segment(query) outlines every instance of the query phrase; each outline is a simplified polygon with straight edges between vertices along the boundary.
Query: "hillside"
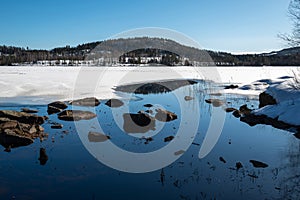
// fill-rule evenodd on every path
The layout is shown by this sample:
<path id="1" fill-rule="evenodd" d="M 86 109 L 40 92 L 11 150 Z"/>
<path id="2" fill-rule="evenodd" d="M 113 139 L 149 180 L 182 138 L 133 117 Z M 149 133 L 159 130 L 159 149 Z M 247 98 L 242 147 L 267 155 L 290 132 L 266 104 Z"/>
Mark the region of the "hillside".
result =
<path id="1" fill-rule="evenodd" d="M 219 66 L 300 66 L 300 47 L 285 49 L 280 51 L 260 54 L 234 55 L 230 53 L 201 50 L 183 45 L 171 40 L 159 38 L 150 38 L 145 37 L 141 38 L 137 38 L 119 39 L 83 44 L 73 47 L 68 46 L 64 47 L 55 48 L 51 50 L 34 50 L 10 46 L 0 46 L 0 65 L 64 65 L 70 65 L 91 64 L 91 61 L 99 60 L 93 65 L 126 64 L 150 64 L 175 65 L 195 65 L 200 63 L 200 65 L 211 65 L 213 62 Z M 102 60 L 98 58 L 104 58 Z"/>

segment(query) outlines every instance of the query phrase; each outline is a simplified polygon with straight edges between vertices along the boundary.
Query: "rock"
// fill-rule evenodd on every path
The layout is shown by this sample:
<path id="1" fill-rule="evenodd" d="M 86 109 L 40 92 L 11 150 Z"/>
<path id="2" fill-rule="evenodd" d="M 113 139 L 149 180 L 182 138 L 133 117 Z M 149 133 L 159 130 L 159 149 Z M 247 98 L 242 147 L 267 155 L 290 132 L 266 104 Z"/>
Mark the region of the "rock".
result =
<path id="1" fill-rule="evenodd" d="M 126 85 L 117 86 L 114 90 L 124 92 L 138 94 L 150 94 L 165 93 L 173 91 L 181 87 L 183 87 L 189 85 L 197 84 L 198 82 L 194 80 L 164 80 L 166 81 L 151 82 L 145 83 L 141 83 Z"/>
<path id="2" fill-rule="evenodd" d="M 21 146 L 26 146 L 33 143 L 34 141 L 32 138 L 26 135 L 22 135 L 22 131 L 21 133 L 18 129 L 4 129 L 6 130 L 1 130 L 0 139 L 0 144 L 6 148 L 13 148 Z"/>
<path id="3" fill-rule="evenodd" d="M 18 122 L 16 121 L 6 121 L 8 122 L 1 123 L 0 126 L 0 130 L 8 129 L 12 129 L 17 127 L 18 126 Z"/>
<path id="4" fill-rule="evenodd" d="M 254 160 L 251 160 L 248 162 L 252 163 L 253 167 L 258 168 L 264 168 L 268 167 L 268 164 L 258 161 Z"/>
<path id="5" fill-rule="evenodd" d="M 156 113 L 157 112 L 155 116 L 155 119 L 159 120 L 157 121 L 167 122 L 172 121 L 177 119 L 177 115 L 176 114 L 169 111 L 160 109 L 156 109 Z"/>
<path id="6" fill-rule="evenodd" d="M 94 107 L 100 105 L 100 101 L 97 98 L 93 97 L 87 97 L 89 98 L 85 98 L 77 100 L 71 101 L 70 104 L 77 106 L 85 106 Z"/>
<path id="7" fill-rule="evenodd" d="M 6 118 L 10 120 L 15 120 L 21 123 L 32 124 L 43 124 L 45 119 L 43 118 L 45 117 L 38 116 L 34 114 L 32 114 L 21 112 L 9 110 L 0 110 L 0 118 Z"/>
<path id="8" fill-rule="evenodd" d="M 169 142 L 173 140 L 174 138 L 174 136 L 169 136 L 165 138 L 164 137 L 164 142 Z"/>
<path id="9" fill-rule="evenodd" d="M 261 108 L 267 105 L 272 105 L 277 104 L 276 100 L 270 95 L 265 92 L 264 92 L 260 94 L 259 97 L 259 108 Z"/>
<path id="10" fill-rule="evenodd" d="M 224 163 L 226 163 L 226 161 L 223 157 L 219 157 L 219 160 Z"/>
<path id="11" fill-rule="evenodd" d="M 27 113 L 36 113 L 39 111 L 37 110 L 25 108 L 22 108 L 21 111 Z"/>
<path id="12" fill-rule="evenodd" d="M 105 135 L 102 133 L 93 132 L 89 132 L 88 137 L 89 141 L 92 142 L 104 142 L 110 139 L 110 136 Z"/>
<path id="13" fill-rule="evenodd" d="M 40 165 L 45 165 L 47 163 L 48 159 L 48 157 L 46 153 L 46 149 L 42 148 L 40 148 L 40 152 L 38 160 L 40 161 Z"/>
<path id="14" fill-rule="evenodd" d="M 237 118 L 240 118 L 241 116 L 241 114 L 239 110 L 235 110 L 233 113 L 233 116 Z"/>
<path id="15" fill-rule="evenodd" d="M 237 110 L 238 109 L 232 108 L 227 108 L 226 107 L 225 112 L 229 112 L 227 113 L 232 112 L 233 112 Z"/>
<path id="16" fill-rule="evenodd" d="M 194 99 L 193 97 L 189 96 L 185 96 L 184 99 L 186 101 L 190 101 Z"/>
<path id="17" fill-rule="evenodd" d="M 92 119 L 96 117 L 96 114 L 92 112 L 88 111 L 74 110 L 66 110 L 58 114 L 58 118 L 61 120 L 66 121 L 73 121 L 88 120 Z"/>
<path id="18" fill-rule="evenodd" d="M 48 103 L 48 107 L 47 111 L 49 115 L 61 112 L 68 107 L 66 103 L 59 101 L 55 101 L 57 102 L 53 102 L 49 104 Z"/>
<path id="19" fill-rule="evenodd" d="M 223 105 L 224 103 L 224 101 L 219 99 L 206 99 L 205 102 L 211 104 L 215 107 L 219 107 Z"/>
<path id="20" fill-rule="evenodd" d="M 242 115 L 250 115 L 252 111 L 252 109 L 249 109 L 246 104 L 242 106 L 241 106 L 239 110 Z"/>
<path id="21" fill-rule="evenodd" d="M 62 129 L 63 127 L 63 125 L 58 123 L 56 123 L 50 126 L 52 127 L 50 128 L 55 129 Z"/>
<path id="22" fill-rule="evenodd" d="M 224 89 L 235 89 L 239 87 L 238 85 L 227 85 L 229 86 L 225 86 Z"/>
<path id="23" fill-rule="evenodd" d="M 145 133 L 151 130 L 155 130 L 155 119 L 147 114 L 145 113 L 138 113 L 136 114 L 126 113 L 124 114 L 123 115 L 124 123 L 123 128 L 126 133 Z"/>
<path id="24" fill-rule="evenodd" d="M 153 141 L 153 138 L 151 137 L 147 137 L 149 138 L 142 138 L 145 139 L 145 143 L 143 144 L 149 144 L 149 142 Z"/>
<path id="25" fill-rule="evenodd" d="M 144 107 L 150 108 L 154 106 L 151 104 L 146 104 L 145 103 Z"/>
<path id="26" fill-rule="evenodd" d="M 243 166 L 241 162 L 237 162 L 236 165 L 236 169 L 239 170 L 241 168 L 243 168 Z"/>
<path id="27" fill-rule="evenodd" d="M 180 150 L 174 153 L 175 157 L 176 156 L 184 154 L 186 152 L 184 150 Z"/>
<path id="28" fill-rule="evenodd" d="M 112 108 L 116 107 L 120 107 L 124 105 L 124 104 L 121 100 L 117 99 L 111 99 L 109 100 L 104 104 L 110 107 L 114 107 Z"/>

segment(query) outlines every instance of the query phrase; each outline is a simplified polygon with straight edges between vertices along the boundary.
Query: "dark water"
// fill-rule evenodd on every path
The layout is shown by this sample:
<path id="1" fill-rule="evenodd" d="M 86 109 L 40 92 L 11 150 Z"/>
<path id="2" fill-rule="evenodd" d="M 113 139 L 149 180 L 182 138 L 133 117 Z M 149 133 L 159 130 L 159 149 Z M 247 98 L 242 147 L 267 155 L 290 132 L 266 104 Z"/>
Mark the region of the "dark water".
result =
<path id="1" fill-rule="evenodd" d="M 300 187 L 300 158 L 299 154 L 300 146 L 299 140 L 289 132 L 262 125 L 251 127 L 241 122 L 230 113 L 225 113 L 225 122 L 220 137 L 211 152 L 206 157 L 199 159 L 198 154 L 212 118 L 212 104 L 207 104 L 204 100 L 210 98 L 217 98 L 226 99 L 226 105 L 216 108 L 223 111 L 224 107 L 233 107 L 238 108 L 244 104 L 254 107 L 259 106 L 256 98 L 235 95 L 211 96 L 216 86 L 202 82 L 197 84 L 184 86 L 167 93 L 147 94 L 134 94 L 118 93 L 127 105 L 119 108 L 110 108 L 102 102 L 97 108 L 89 108 L 75 107 L 75 109 L 90 110 L 97 113 L 98 120 L 83 121 L 78 123 L 82 129 L 78 131 L 78 124 L 60 121 L 55 114 L 50 116 L 49 121 L 43 125 L 45 132 L 49 133 L 49 138 L 41 143 L 38 139 L 31 145 L 14 149 L 9 153 L 0 150 L 0 199 L 280 199 L 284 198 L 293 199 L 298 198 Z M 183 120 L 181 113 L 185 112 L 191 115 L 185 115 L 187 121 L 195 119 L 193 110 L 199 108 L 200 121 L 191 145 L 173 162 L 166 166 L 150 172 L 140 173 L 130 173 L 110 167 L 100 162 L 96 155 L 92 153 L 94 148 L 103 144 L 91 143 L 91 149 L 87 148 L 89 131 L 102 132 L 110 136 L 110 143 L 128 152 L 143 153 L 158 151 L 171 142 L 164 142 L 164 138 L 171 136 L 176 136 Z M 156 131 L 150 131 L 144 134 L 129 134 L 124 132 L 119 118 L 125 112 L 136 113 L 142 110 L 148 110 L 142 105 L 152 103 L 155 109 L 161 107 L 177 114 L 179 119 L 169 122 L 156 122 Z M 39 115 L 45 115 L 47 107 L 43 105 L 36 106 L 12 105 L 2 104 L 1 109 L 7 109 L 20 110 L 24 107 L 39 109 Z M 40 165 L 39 158 L 40 148 L 45 148 L 49 159 L 45 165 Z M 257 160 L 268 164 L 268 168 L 255 168 L 248 160 Z M 63 124 L 64 128 L 60 130 L 50 129 L 51 122 L 58 122 Z M 114 157 L 110 157 L 118 164 L 126 162 L 126 158 L 118 160 Z M 236 171 L 235 166 L 237 162 L 241 162 L 244 167 Z M 145 159 L 143 165 L 151 165 L 152 160 Z M 189 101 L 184 100 L 185 95 L 195 98 Z M 144 138 L 151 136 L 153 140 L 146 143 Z M 220 156 L 225 159 L 226 163 L 219 161 Z M 184 131 L 188 134 L 191 130 L 187 127 Z M 162 156 L 161 161 L 168 158 Z M 174 156 L 174 150 L 169 156 Z M 97 124 L 100 124 L 101 131 Z"/>

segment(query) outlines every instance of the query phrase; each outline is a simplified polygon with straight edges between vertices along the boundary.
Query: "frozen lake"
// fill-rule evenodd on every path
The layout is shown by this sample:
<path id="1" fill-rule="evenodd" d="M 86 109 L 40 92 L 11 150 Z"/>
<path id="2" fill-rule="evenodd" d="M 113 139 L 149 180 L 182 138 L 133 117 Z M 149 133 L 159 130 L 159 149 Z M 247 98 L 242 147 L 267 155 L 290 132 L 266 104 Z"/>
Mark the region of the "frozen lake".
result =
<path id="1" fill-rule="evenodd" d="M 25 67 L 0 67 L 0 102 L 6 102 L 17 103 L 21 101 L 29 104 L 35 104 L 48 103 L 54 100 L 69 100 L 75 98 L 94 96 L 101 99 L 106 99 L 117 95 L 112 90 L 114 86 L 136 82 L 171 79 L 184 79 L 188 78 L 195 79 L 212 80 L 221 83 L 233 83 L 241 85 L 248 84 L 257 80 L 266 79 L 274 79 L 283 76 L 289 76 L 293 75 L 292 71 L 297 67 L 138 67 L 74 67 Z M 250 94 L 259 94 L 260 91 L 241 91 L 240 89 L 239 93 Z"/>
<path id="2" fill-rule="evenodd" d="M 0 150 L 0 199 L 53 199 L 57 198 L 80 199 L 120 199 L 120 195 L 125 199 L 280 199 L 285 198 L 294 199 L 299 196 L 300 157 L 299 153 L 300 141 L 290 132 L 263 125 L 250 126 L 223 109 L 230 108 L 238 108 L 245 104 L 251 108 L 258 108 L 258 94 L 266 88 L 268 80 L 290 75 L 298 68 L 284 67 L 229 67 L 207 68 L 181 67 L 143 67 L 139 68 L 123 67 L 98 68 L 94 67 L 83 68 L 56 67 L 0 67 L 0 110 L 12 110 L 19 111 L 24 107 L 38 110 L 37 115 L 50 117 L 42 126 L 49 135 L 47 140 L 41 142 L 37 139 L 33 144 L 12 149 L 9 153 Z M 67 109 L 89 110 L 97 115 L 95 119 L 77 122 L 61 121 L 56 114 L 47 114 L 47 103 L 58 100 L 68 100 L 93 96 L 100 98 L 101 104 L 95 107 L 86 107 L 69 105 Z M 147 113 L 155 119 L 153 126 L 145 132 L 135 132 L 125 125 L 125 115 L 130 113 Z M 165 122 L 155 116 L 160 108 L 176 114 L 176 118 Z M 112 97 L 120 99 L 125 104 L 112 109 L 106 105 L 106 100 Z M 166 79 L 181 80 L 192 79 L 183 84 L 166 84 L 160 81 L 162 88 L 152 82 Z M 110 140 L 92 140 L 90 132 L 104 133 Z M 237 84 L 245 89 L 224 90 L 224 85 Z M 204 101 L 211 98 L 222 99 L 222 104 L 210 104 Z M 42 163 L 40 149 L 46 150 L 47 158 Z M 262 162 L 268 166 L 258 167 L 252 164 L 253 160 Z M 63 125 L 62 129 L 50 128 L 55 122 Z M 220 133 L 216 134 L 220 126 Z M 207 146 L 202 153 L 203 146 Z M 115 87 L 121 85 L 128 87 Z M 2 145 L 6 141 L 0 141 Z"/>

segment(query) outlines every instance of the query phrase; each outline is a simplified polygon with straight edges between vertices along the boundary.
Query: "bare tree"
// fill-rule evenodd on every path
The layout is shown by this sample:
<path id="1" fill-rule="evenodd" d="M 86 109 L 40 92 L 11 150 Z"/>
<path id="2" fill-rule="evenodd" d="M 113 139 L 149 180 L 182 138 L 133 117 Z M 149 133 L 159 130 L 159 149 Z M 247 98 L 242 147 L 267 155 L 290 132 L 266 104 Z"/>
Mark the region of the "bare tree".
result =
<path id="1" fill-rule="evenodd" d="M 294 46 L 300 46 L 300 0 L 291 0 L 291 2 L 289 6 L 289 15 L 293 23 L 293 29 L 291 34 L 281 34 L 278 36 L 288 42 L 289 45 Z"/>

